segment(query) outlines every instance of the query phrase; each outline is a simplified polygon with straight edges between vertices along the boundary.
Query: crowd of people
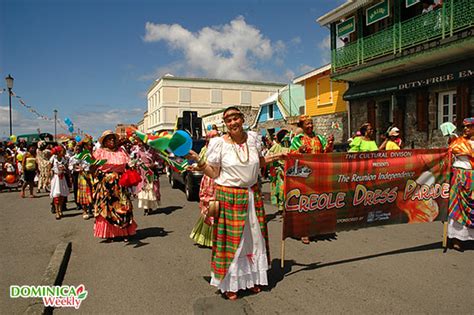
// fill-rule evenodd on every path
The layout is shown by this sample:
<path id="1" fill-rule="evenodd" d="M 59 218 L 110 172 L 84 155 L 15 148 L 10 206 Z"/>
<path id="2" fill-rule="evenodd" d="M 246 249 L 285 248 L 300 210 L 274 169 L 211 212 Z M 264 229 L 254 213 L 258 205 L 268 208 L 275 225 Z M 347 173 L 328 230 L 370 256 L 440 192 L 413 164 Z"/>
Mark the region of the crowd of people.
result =
<path id="1" fill-rule="evenodd" d="M 94 229 L 94 236 L 111 241 L 119 237 L 128 242 L 128 237 L 136 234 L 136 224 L 133 218 L 133 210 L 132 199 L 134 195 L 138 200 L 138 207 L 144 209 L 144 215 L 148 215 L 154 209 L 158 208 L 160 200 L 159 175 L 163 167 L 163 160 L 137 136 L 122 140 L 114 131 L 106 130 L 94 145 L 91 137 L 86 136 L 79 142 L 68 139 L 59 143 L 47 143 L 43 141 L 28 145 L 23 141 L 16 143 L 10 142 L 0 147 L 1 183 L 8 188 L 20 188 L 20 198 L 26 198 L 26 188 L 29 188 L 29 197 L 34 198 L 41 192 L 48 192 L 52 202 L 52 210 L 57 220 L 61 219 L 66 208 L 66 203 L 69 196 L 73 199 L 77 209 L 82 210 L 83 219 L 95 218 Z M 133 174 L 137 179 L 130 183 Z"/>
<path id="2" fill-rule="evenodd" d="M 267 273 L 269 262 L 268 232 L 261 189 L 261 177 L 269 178 L 271 190 L 271 201 L 280 211 L 284 211 L 284 161 L 294 153 L 331 153 L 334 149 L 334 137 L 317 134 L 311 117 L 304 115 L 300 117 L 297 128 L 293 130 L 280 129 L 272 138 L 264 142 L 256 132 L 244 130 L 245 117 L 237 107 L 229 107 L 222 113 L 227 132 L 223 133 L 213 127 L 206 135 L 206 144 L 199 154 L 191 150 L 186 157 L 195 163 L 187 167 L 189 171 L 200 171 L 204 174 L 200 188 L 200 214 L 190 236 L 198 245 L 212 248 L 210 284 L 217 287 L 225 297 L 231 300 L 237 299 L 239 290 L 249 290 L 255 294 L 268 284 Z M 83 210 L 83 219 L 95 217 L 94 236 L 109 241 L 118 238 L 126 241 L 136 233 L 137 225 L 134 218 L 132 198 L 138 199 L 138 206 L 147 215 L 161 204 L 159 174 L 164 162 L 158 153 L 137 137 L 122 139 L 114 132 L 106 130 L 94 145 L 91 138 L 86 137 L 78 143 L 72 141 L 53 146 L 40 141 L 37 145 L 14 144 L 10 143 L 0 151 L 4 180 L 11 164 L 16 164 L 17 174 L 21 174 L 22 182 L 20 195 L 24 199 L 27 186 L 31 197 L 35 197 L 34 186 L 37 181 L 37 193 L 49 190 L 56 218 L 61 219 L 68 196 L 72 190 L 77 208 Z M 461 241 L 474 240 L 473 226 L 474 190 L 473 170 L 474 162 L 474 117 L 464 119 L 464 133 L 458 137 L 452 136 L 448 144 L 454 155 L 449 212 L 448 236 L 453 239 L 454 249 L 463 250 Z M 384 134 L 380 146 L 374 140 L 374 129 L 370 123 L 364 123 L 349 141 L 348 152 L 362 152 L 382 150 L 400 150 L 403 146 L 399 129 L 391 125 Z M 304 244 L 309 244 L 308 236 L 300 238 Z"/>

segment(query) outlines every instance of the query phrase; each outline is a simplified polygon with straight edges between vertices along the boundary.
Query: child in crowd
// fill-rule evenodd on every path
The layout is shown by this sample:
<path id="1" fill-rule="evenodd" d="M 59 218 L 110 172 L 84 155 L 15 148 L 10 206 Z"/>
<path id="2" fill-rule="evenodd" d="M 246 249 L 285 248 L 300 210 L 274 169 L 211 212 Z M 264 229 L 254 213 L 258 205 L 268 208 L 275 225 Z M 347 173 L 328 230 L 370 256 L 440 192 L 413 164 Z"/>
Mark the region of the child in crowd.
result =
<path id="1" fill-rule="evenodd" d="M 61 219 L 62 215 L 62 206 L 69 192 L 69 188 L 66 180 L 65 175 L 67 168 L 67 162 L 64 156 L 64 148 L 60 146 L 55 146 L 52 151 L 53 154 L 50 160 L 50 163 L 52 167 L 52 176 L 50 196 L 53 199 L 55 208 L 56 216 L 57 220 Z"/>

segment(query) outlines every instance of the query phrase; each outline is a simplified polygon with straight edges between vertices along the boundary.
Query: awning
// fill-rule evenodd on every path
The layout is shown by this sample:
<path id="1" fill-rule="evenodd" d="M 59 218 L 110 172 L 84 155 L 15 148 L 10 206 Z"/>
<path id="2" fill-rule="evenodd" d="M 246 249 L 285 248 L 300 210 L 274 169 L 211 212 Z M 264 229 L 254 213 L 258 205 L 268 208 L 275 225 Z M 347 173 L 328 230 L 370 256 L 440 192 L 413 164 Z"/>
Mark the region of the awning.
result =
<path id="1" fill-rule="evenodd" d="M 343 99 L 348 101 L 364 97 L 374 96 L 392 92 L 398 92 L 442 84 L 453 81 L 470 78 L 474 78 L 474 72 L 472 60 L 465 60 L 454 63 L 442 65 L 421 71 L 410 73 L 404 73 L 398 76 L 385 78 L 379 77 L 377 81 L 373 81 L 359 84 L 355 83 L 351 85 L 344 95 Z"/>

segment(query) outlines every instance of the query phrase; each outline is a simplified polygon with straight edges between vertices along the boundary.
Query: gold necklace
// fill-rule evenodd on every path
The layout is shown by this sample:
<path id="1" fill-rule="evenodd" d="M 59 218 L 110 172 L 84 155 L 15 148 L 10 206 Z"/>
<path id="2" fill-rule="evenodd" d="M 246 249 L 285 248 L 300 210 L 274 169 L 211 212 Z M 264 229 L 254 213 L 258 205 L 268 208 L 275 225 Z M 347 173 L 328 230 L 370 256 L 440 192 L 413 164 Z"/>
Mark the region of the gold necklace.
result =
<path id="1" fill-rule="evenodd" d="M 238 154 L 238 149 L 236 149 L 237 144 L 236 143 L 232 137 L 232 136 L 229 135 L 230 138 L 232 142 L 231 145 L 234 151 L 237 156 L 238 160 L 243 164 L 245 164 L 249 162 L 249 150 L 247 140 L 247 136 L 245 139 L 245 145 L 246 155 L 246 160 L 242 160 L 239 153 Z"/>

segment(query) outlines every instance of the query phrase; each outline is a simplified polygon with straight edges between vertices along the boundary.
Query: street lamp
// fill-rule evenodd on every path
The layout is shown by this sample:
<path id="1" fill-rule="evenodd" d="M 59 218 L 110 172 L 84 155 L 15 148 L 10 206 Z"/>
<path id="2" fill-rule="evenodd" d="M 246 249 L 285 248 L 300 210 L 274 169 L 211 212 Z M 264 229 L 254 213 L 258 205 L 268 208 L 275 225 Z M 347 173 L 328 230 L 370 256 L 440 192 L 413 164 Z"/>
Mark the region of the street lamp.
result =
<path id="1" fill-rule="evenodd" d="M 9 94 L 9 123 L 10 131 L 10 135 L 11 137 L 13 133 L 12 130 L 12 118 L 11 99 L 12 91 L 14 79 L 10 74 L 5 78 Z"/>
<path id="2" fill-rule="evenodd" d="M 57 131 L 56 127 L 57 119 L 57 112 L 58 112 L 55 108 L 54 113 L 54 140 L 57 141 Z"/>

